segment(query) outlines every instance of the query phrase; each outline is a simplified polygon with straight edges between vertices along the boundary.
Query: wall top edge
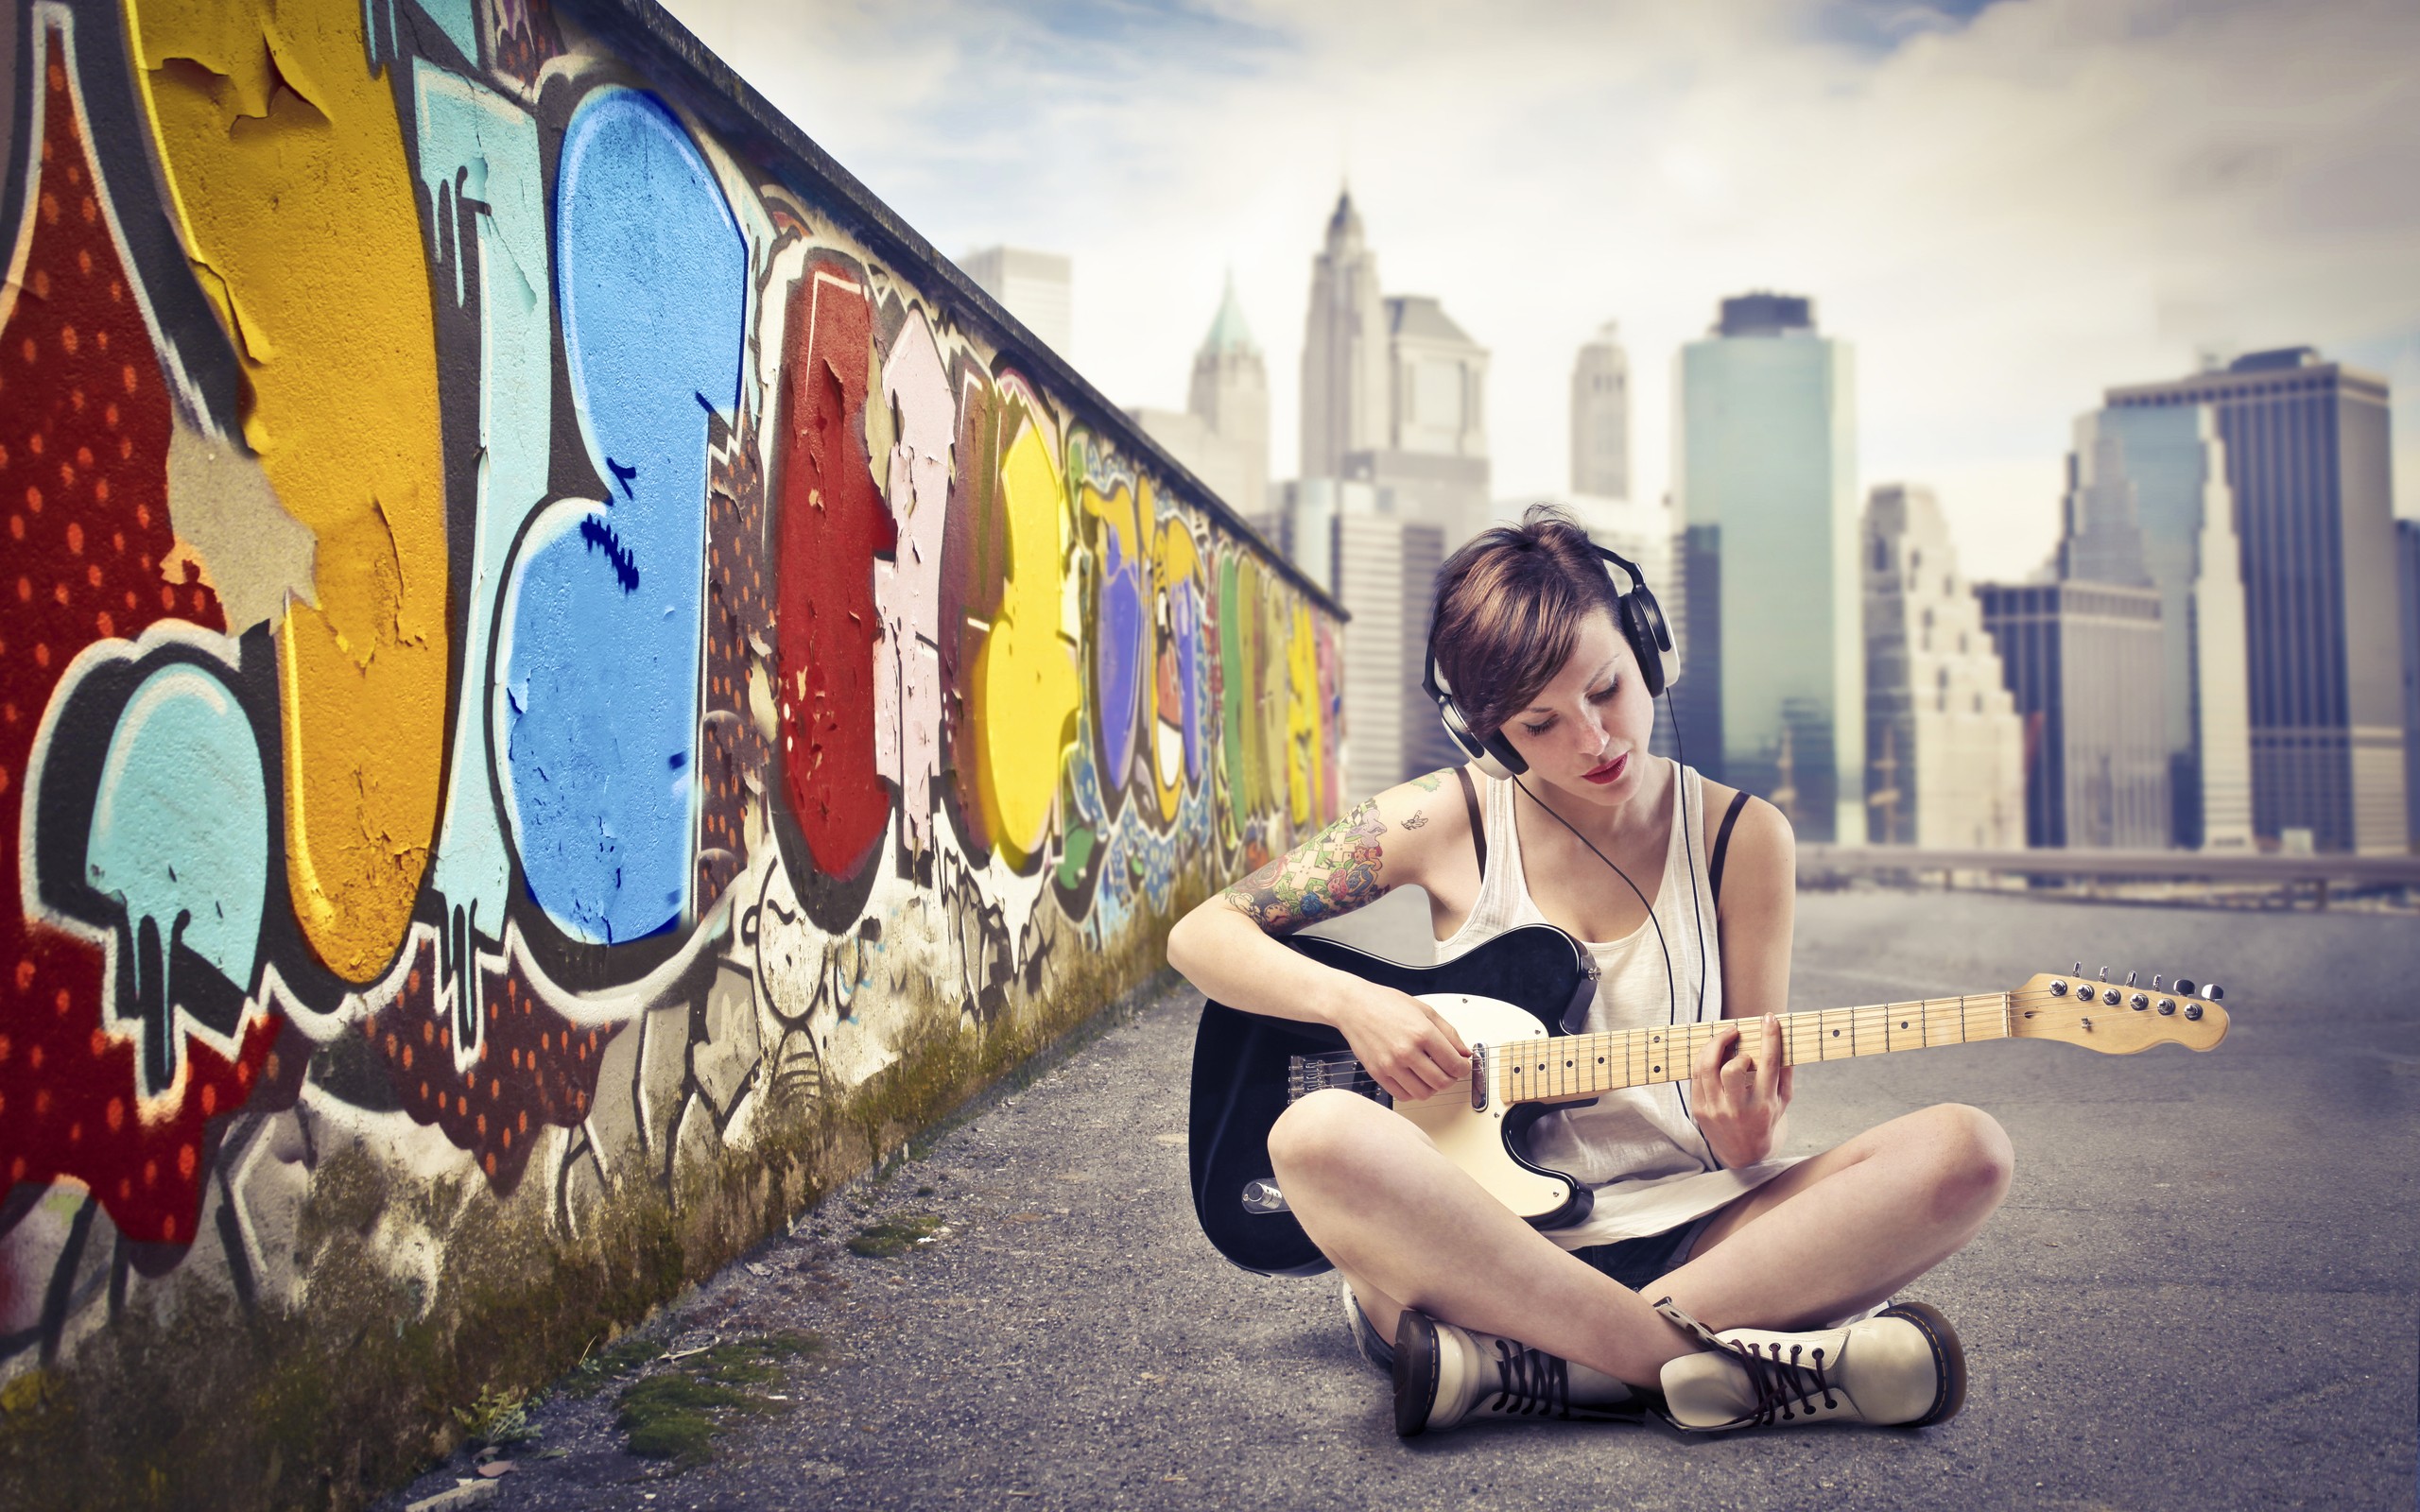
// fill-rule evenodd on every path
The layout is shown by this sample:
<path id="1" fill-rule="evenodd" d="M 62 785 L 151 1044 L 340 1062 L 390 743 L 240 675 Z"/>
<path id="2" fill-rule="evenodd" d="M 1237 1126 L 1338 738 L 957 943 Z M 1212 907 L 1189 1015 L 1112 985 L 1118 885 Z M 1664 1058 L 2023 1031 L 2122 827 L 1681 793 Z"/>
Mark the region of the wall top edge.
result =
<path id="1" fill-rule="evenodd" d="M 683 92 L 683 103 L 720 135 L 728 147 L 792 190 L 814 197 L 874 252 L 929 275 L 946 291 L 957 314 L 1068 399 L 1096 431 L 1113 438 L 1248 545 L 1265 565 L 1340 621 L 1351 617 L 1334 595 L 1276 551 L 1243 517 L 977 284 L 654 0 L 559 0 L 557 8 L 659 81 Z"/>

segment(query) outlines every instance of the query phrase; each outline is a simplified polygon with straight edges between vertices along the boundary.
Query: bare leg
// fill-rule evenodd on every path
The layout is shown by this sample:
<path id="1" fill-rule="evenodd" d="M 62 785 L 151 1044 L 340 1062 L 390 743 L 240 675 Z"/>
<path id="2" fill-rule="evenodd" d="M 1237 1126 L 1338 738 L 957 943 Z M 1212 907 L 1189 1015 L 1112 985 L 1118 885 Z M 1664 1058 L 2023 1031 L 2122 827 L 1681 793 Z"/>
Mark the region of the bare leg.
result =
<path id="1" fill-rule="evenodd" d="M 1462 1327 L 1512 1338 L 1638 1384 L 1652 1385 L 1666 1361 L 1695 1350 L 1695 1344 L 1654 1313 L 1647 1301 L 1557 1246 L 1515 1216 L 1438 1151 L 1424 1131 L 1374 1102 L 1343 1091 L 1315 1092 L 1289 1108 L 1270 1134 L 1270 1146 L 1279 1184 L 1309 1236 L 1347 1277 L 1379 1335 L 1392 1338 L 1401 1307 L 1411 1306 Z"/>
<path id="2" fill-rule="evenodd" d="M 1729 1206 L 1701 1235 L 1691 1259 L 1658 1283 L 1680 1306 L 1714 1330 L 1746 1326 L 1777 1329 L 1817 1328 L 1878 1303 L 1968 1244 L 2005 1195 L 2014 1156 L 2004 1132 L 1989 1115 L 1962 1105 L 1938 1105 L 1876 1126 L 1797 1166 Z"/>
<path id="3" fill-rule="evenodd" d="M 1408 1121 L 1349 1092 L 1319 1092 L 1294 1105 L 1271 1130 L 1270 1148 L 1280 1184 L 1309 1235 L 1344 1274 L 1381 1337 L 1391 1337 L 1401 1308 L 1409 1305 L 1460 1326 L 1512 1338 L 1640 1385 L 1655 1385 L 1663 1363 L 1697 1348 L 1639 1297 L 1555 1246 L 1503 1208 Z M 2005 1192 L 2012 1156 L 1997 1125 L 1975 1109 L 1942 1106 L 1879 1126 L 1798 1166 L 1731 1206 L 1701 1237 L 1694 1257 L 1658 1287 L 1710 1328 L 1812 1326 L 1866 1308 L 1969 1241 Z"/>

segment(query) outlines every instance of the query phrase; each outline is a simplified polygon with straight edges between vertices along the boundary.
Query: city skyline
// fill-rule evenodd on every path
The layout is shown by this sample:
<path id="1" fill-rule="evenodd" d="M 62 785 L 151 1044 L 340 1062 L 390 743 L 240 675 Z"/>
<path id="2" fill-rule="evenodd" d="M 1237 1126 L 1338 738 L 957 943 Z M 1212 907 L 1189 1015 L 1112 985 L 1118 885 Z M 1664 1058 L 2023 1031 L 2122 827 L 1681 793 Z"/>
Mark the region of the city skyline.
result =
<path id="1" fill-rule="evenodd" d="M 2420 39 L 2420 18 L 2379 8 L 2180 15 L 2151 6 L 2035 3 L 1896 9 L 1775 3 L 1703 14 L 1621 14 L 1576 29 L 1514 8 L 1464 26 L 1350 7 L 1164 13 L 1072 6 L 1037 18 L 938 4 L 781 21 L 716 0 L 683 0 L 675 10 L 824 145 L 946 246 L 1004 240 L 1067 250 L 1077 265 L 1076 367 L 1121 404 L 1182 407 L 1187 354 L 1230 263 L 1255 330 L 1270 334 L 1271 455 L 1295 456 L 1305 237 L 1349 180 L 1392 289 L 1441 297 L 1494 359 L 1489 425 L 1497 495 L 1555 492 L 1567 482 L 1566 389 L 1573 346 L 1605 318 L 1620 319 L 1634 370 L 1634 490 L 1652 498 L 1668 487 L 1673 398 L 1663 367 L 1720 297 L 1760 286 L 1805 291 L 1860 349 L 1866 479 L 1923 478 L 1936 488 L 1969 571 L 2001 578 L 2032 570 L 2055 543 L 2068 426 L 2112 385 L 2188 374 L 2200 352 L 2308 343 L 2395 384 L 2399 514 L 2420 514 L 2420 291 L 2403 274 L 2420 242 L 2420 117 L 2390 108 L 2397 62 Z"/>

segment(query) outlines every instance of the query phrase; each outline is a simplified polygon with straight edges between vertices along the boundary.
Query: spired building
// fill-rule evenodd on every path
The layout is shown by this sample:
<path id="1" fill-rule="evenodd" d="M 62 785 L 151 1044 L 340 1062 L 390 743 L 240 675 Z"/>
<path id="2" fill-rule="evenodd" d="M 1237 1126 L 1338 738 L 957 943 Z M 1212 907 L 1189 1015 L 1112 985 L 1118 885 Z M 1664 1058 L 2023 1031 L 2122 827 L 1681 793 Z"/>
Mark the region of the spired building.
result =
<path id="1" fill-rule="evenodd" d="M 1570 490 L 1576 495 L 1619 500 L 1630 497 L 1629 434 L 1629 374 L 1626 352 L 1618 340 L 1618 322 L 1607 321 L 1577 353 L 1571 382 L 1571 448 Z"/>
<path id="2" fill-rule="evenodd" d="M 1285 487 L 1265 534 L 1314 579 L 1329 586 L 1350 613 L 1343 639 L 1347 748 L 1344 783 L 1348 802 L 1461 759 L 1420 686 L 1435 574 L 1443 558 L 1487 524 L 1490 508 L 1484 390 L 1488 355 L 1430 296 L 1382 296 L 1375 263 L 1349 194 L 1340 194 L 1314 262 L 1303 363 L 1302 475 Z"/>
<path id="3" fill-rule="evenodd" d="M 2252 847 L 2252 780 L 2243 589 L 2233 497 L 2216 416 L 2207 405 L 2104 409 L 2078 420 L 2066 511 L 2066 535 L 2058 554 L 2061 578 L 2152 585 L 2160 592 L 2163 625 L 2163 687 L 2173 845 L 2187 849 L 2249 850 Z"/>
<path id="4" fill-rule="evenodd" d="M 1857 505 L 1853 353 L 1847 344 L 1817 335 L 1810 300 L 1758 292 L 1723 301 L 1714 331 L 1680 352 L 1676 504 L 1682 530 L 1688 668 L 1676 688 L 1676 707 L 1692 758 L 1712 776 L 1762 796 L 1785 811 L 1804 841 L 1857 844 L 1865 840 L 1864 646 Z"/>
<path id="5" fill-rule="evenodd" d="M 1490 507 L 1484 392 L 1488 352 L 1458 326 L 1433 297 L 1381 295 L 1374 253 L 1366 246 L 1360 218 L 1347 193 L 1340 195 L 1314 262 L 1303 364 L 1301 478 L 1336 478 L 1370 482 L 1380 491 L 1382 509 L 1438 526 L 1451 549 L 1484 526 Z"/>
<path id="6" fill-rule="evenodd" d="M 2023 728 L 1978 601 L 1958 571 L 1948 529 L 1929 489 L 1888 484 L 1872 490 L 1865 511 L 1864 606 L 1868 831 L 1872 842 L 1949 849 L 2017 849 L 2027 843 Z"/>
<path id="7" fill-rule="evenodd" d="M 1246 325 L 1230 274 L 1217 317 L 1194 359 L 1186 411 L 1134 408 L 1128 412 L 1162 445 L 1258 531 L 1271 535 L 1269 503 L 1269 405 L 1267 377 L 1262 356 Z"/>
<path id="8" fill-rule="evenodd" d="M 2252 769 L 2253 830 L 2263 847 L 2308 839 L 2320 850 L 2385 852 L 2407 849 L 2406 758 L 2391 498 L 2388 386 L 2382 379 L 2321 359 L 2310 348 L 2247 353 L 2221 370 L 2107 391 L 2104 413 L 2206 407 L 2214 414 L 2240 545 Z"/>
<path id="9" fill-rule="evenodd" d="M 1366 247 L 1361 220 L 1347 193 L 1341 193 L 1327 226 L 1323 246 L 1315 256 L 1302 367 L 1301 478 L 1344 477 L 1346 456 L 1389 444 L 1392 379 L 1389 323 L 1377 277 L 1375 254 Z"/>

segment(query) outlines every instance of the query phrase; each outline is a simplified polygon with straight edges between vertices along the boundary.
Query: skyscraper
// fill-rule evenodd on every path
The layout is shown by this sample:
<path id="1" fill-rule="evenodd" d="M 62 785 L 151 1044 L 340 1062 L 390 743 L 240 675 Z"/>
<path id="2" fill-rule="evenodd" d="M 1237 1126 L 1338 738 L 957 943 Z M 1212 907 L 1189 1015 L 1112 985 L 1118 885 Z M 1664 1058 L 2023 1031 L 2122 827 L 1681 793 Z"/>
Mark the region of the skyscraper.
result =
<path id="1" fill-rule="evenodd" d="M 2161 850 L 2170 843 L 2165 722 L 2161 704 L 2164 669 L 2160 595 L 2155 589 L 2104 583 L 2063 582 L 1977 586 L 1985 627 L 1992 635 L 2025 729 L 2027 844 L 2031 846 Z"/>
<path id="2" fill-rule="evenodd" d="M 1072 263 L 1066 255 L 999 246 L 970 252 L 959 262 L 962 270 L 1054 352 L 1065 357 L 1072 350 Z"/>
<path id="3" fill-rule="evenodd" d="M 1487 523 L 1489 509 L 1485 382 L 1489 353 L 1451 318 L 1434 296 L 1381 296 L 1375 263 L 1348 194 L 1340 196 L 1314 262 L 1304 359 L 1302 476 L 1285 489 L 1283 513 L 1271 533 L 1299 565 L 1325 562 L 1334 591 L 1351 613 L 1345 650 L 1350 749 L 1347 783 L 1358 796 L 1461 759 L 1418 688 L 1437 567 L 1445 556 Z"/>
<path id="4" fill-rule="evenodd" d="M 1271 518 L 1269 505 L 1268 388 L 1261 352 L 1252 339 L 1230 277 L 1217 316 L 1194 359 L 1186 411 L 1179 412 L 1140 406 L 1128 411 L 1138 423 L 1256 529 L 1270 534 Z"/>
<path id="5" fill-rule="evenodd" d="M 1629 374 L 1626 352 L 1618 340 L 1618 322 L 1608 321 L 1578 351 L 1571 380 L 1571 451 L 1570 488 L 1574 494 L 1626 500 L 1630 492 L 1629 437 Z"/>
<path id="6" fill-rule="evenodd" d="M 2406 747 L 2406 783 L 2409 834 L 2412 849 L 2420 851 L 2420 520 L 2399 519 L 2395 521 L 2397 558 L 2401 591 L 2401 641 L 2404 662 L 2404 713 Z"/>
<path id="7" fill-rule="evenodd" d="M 2062 578 L 2156 586 L 2161 594 L 2166 718 L 2173 843 L 2189 849 L 2247 850 L 2252 846 L 2251 763 L 2243 589 L 2225 457 L 2215 413 L 2206 405 L 2103 409 L 2078 420 L 2066 507 L 2066 531 L 2057 557 Z"/>
<path id="8" fill-rule="evenodd" d="M 1226 441 L 1239 459 L 1243 477 L 1230 503 L 1249 519 L 1266 511 L 1270 471 L 1268 380 L 1262 355 L 1246 324 L 1230 272 L 1226 281 L 1219 310 L 1195 358 L 1188 396 L 1188 411 L 1201 418 L 1212 434 Z"/>
<path id="9" fill-rule="evenodd" d="M 1691 688 L 1679 705 L 1691 754 L 1721 778 L 1783 806 L 1804 840 L 1860 844 L 1864 839 L 1864 655 L 1858 545 L 1853 355 L 1848 344 L 1818 335 L 1808 299 L 1760 293 L 1723 301 L 1715 330 L 1681 352 L 1677 502 L 1685 540 Z"/>
<path id="10" fill-rule="evenodd" d="M 2307 835 L 2319 849 L 2394 852 L 2407 847 L 2406 761 L 2391 501 L 2388 388 L 2384 380 L 2321 359 L 2308 347 L 2245 354 L 2226 369 L 2174 381 L 2112 388 L 2105 398 L 2109 411 L 2206 406 L 2215 414 L 2240 547 L 2244 593 L 2254 831 L 2265 845 Z"/>
<path id="11" fill-rule="evenodd" d="M 1388 325 L 1390 380 L 1386 432 L 1380 444 L 1345 454 L 1342 475 L 1374 484 L 1391 512 L 1437 527 L 1449 552 L 1484 527 L 1490 516 L 1490 469 L 1485 423 L 1485 382 L 1489 354 L 1445 313 L 1439 299 L 1426 296 L 1390 296 L 1383 301 Z"/>
<path id="12" fill-rule="evenodd" d="M 1866 661 L 1866 799 L 1870 835 L 1875 842 L 1941 848 L 2014 849 L 2026 843 L 2026 805 L 2022 730 L 1994 642 L 1984 629 L 1979 602 L 1958 571 L 1948 529 L 1929 489 L 1887 484 L 1872 490 L 1866 509 L 1863 619 Z"/>
<path id="13" fill-rule="evenodd" d="M 1388 444 L 1391 373 L 1390 335 L 1374 253 L 1365 244 L 1361 220 L 1347 192 L 1342 192 L 1329 219 L 1322 249 L 1315 256 L 1304 347 L 1300 476 L 1343 477 L 1346 455 Z"/>

